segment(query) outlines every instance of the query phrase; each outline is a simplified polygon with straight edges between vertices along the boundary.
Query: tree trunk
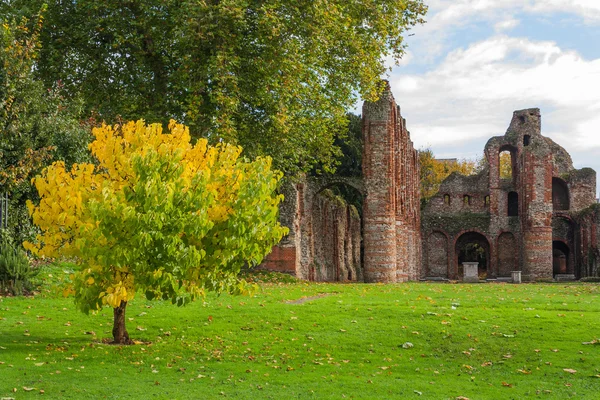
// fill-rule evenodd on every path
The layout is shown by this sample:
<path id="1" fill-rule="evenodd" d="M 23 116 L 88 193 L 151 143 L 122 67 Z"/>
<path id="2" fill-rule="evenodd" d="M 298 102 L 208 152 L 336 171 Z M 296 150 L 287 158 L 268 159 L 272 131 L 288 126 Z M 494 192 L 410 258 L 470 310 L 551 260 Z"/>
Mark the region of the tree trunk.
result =
<path id="1" fill-rule="evenodd" d="M 114 311 L 114 317 L 112 335 L 113 333 L 113 344 L 129 345 L 134 344 L 130 338 L 126 329 L 125 324 L 125 313 L 127 302 L 125 301 L 121 301 L 120 306 L 113 309 Z"/>

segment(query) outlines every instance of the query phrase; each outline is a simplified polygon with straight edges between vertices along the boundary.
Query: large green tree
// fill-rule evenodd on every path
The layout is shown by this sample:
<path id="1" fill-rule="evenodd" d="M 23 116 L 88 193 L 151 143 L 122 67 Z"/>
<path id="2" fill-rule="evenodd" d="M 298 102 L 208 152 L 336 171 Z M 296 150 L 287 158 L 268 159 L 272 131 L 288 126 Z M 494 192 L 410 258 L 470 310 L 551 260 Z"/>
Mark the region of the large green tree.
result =
<path id="1" fill-rule="evenodd" d="M 90 158 L 86 147 L 91 137 L 88 124 L 79 120 L 81 110 L 80 103 L 66 99 L 60 83 L 47 88 L 35 75 L 36 61 L 39 54 L 39 37 L 42 24 L 42 17 L 30 19 L 5 19 L 0 15 L 0 193 L 8 193 L 11 200 L 10 215 L 9 219 L 11 231 L 9 236 L 19 240 L 28 237 L 30 229 L 24 206 L 26 200 L 35 197 L 29 180 L 44 166 L 50 164 L 54 160 L 62 160 L 69 165 Z"/>
<path id="2" fill-rule="evenodd" d="M 82 93 L 88 113 L 95 110 L 103 119 L 112 120 L 118 116 L 128 119 L 144 118 L 150 121 L 166 121 L 171 117 L 186 122 L 195 136 L 241 144 L 247 155 L 267 154 L 274 157 L 275 166 L 289 173 L 308 171 L 317 164 L 329 169 L 338 151 L 333 140 L 346 132 L 346 112 L 358 98 L 373 100 L 379 93 L 379 79 L 386 69 L 385 57 L 401 58 L 404 52 L 403 34 L 412 26 L 421 22 L 427 8 L 421 0 L 205 0 L 150 0 L 128 1 L 91 0 L 0 0 L 4 12 L 21 13 L 32 12 L 43 1 L 49 3 L 42 34 L 42 49 L 38 71 L 47 85 L 60 79 L 71 94 Z"/>

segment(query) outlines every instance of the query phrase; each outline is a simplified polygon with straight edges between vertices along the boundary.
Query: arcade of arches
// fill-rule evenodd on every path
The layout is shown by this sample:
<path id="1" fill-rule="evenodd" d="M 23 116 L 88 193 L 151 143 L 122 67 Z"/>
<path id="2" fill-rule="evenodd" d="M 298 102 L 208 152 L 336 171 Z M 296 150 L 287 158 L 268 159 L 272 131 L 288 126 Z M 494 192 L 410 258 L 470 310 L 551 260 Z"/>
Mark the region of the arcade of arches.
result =
<path id="1" fill-rule="evenodd" d="M 423 279 L 462 279 L 462 261 L 479 262 L 479 279 L 499 279 L 509 277 L 512 271 L 521 271 L 523 280 L 575 279 L 600 275 L 600 210 L 596 198 L 596 172 L 589 168 L 575 169 L 568 153 L 551 139 L 541 135 L 540 109 L 516 110 L 505 135 L 490 138 L 484 148 L 486 166 L 474 176 L 451 174 L 441 185 L 438 193 L 422 206 L 420 201 L 418 155 L 412 144 L 408 130 L 388 86 L 378 102 L 364 104 L 362 120 L 364 145 L 362 178 L 344 182 L 344 177 L 334 183 L 355 188 L 363 196 L 362 221 L 358 212 L 342 202 L 325 199 L 319 193 L 331 183 L 309 179 L 285 187 L 280 219 L 291 231 L 266 259 L 265 267 L 294 274 L 302 279 L 336 281 L 394 282 Z"/>

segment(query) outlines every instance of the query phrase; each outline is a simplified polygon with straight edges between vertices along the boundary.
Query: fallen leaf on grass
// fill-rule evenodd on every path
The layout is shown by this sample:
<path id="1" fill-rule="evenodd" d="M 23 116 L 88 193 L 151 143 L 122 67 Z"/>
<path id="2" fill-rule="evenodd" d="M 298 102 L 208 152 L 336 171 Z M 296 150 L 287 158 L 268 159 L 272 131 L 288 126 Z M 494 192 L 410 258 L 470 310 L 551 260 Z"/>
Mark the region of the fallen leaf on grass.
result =
<path id="1" fill-rule="evenodd" d="M 508 387 L 512 387 L 513 385 L 506 382 L 502 382 L 502 386 Z"/>
<path id="2" fill-rule="evenodd" d="M 23 389 L 24 391 L 29 392 L 35 390 L 34 388 L 26 387 L 24 385 Z"/>
<path id="3" fill-rule="evenodd" d="M 566 368 L 562 370 L 568 373 L 573 374 L 577 373 L 577 371 L 573 369 Z"/>
<path id="4" fill-rule="evenodd" d="M 518 369 L 517 372 L 519 372 L 523 374 L 531 374 L 531 371 L 530 371 L 523 369 Z"/>
<path id="5" fill-rule="evenodd" d="M 597 339 L 593 339 L 592 341 L 588 342 L 582 342 L 583 345 L 593 345 L 600 344 L 600 341 Z"/>
<path id="6" fill-rule="evenodd" d="M 406 349 L 413 348 L 414 346 L 413 344 L 409 342 L 406 342 L 402 344 L 402 348 Z"/>
<path id="7" fill-rule="evenodd" d="M 491 366 L 492 364 L 492 362 L 488 362 L 490 361 L 486 362 L 480 365 L 483 367 Z"/>

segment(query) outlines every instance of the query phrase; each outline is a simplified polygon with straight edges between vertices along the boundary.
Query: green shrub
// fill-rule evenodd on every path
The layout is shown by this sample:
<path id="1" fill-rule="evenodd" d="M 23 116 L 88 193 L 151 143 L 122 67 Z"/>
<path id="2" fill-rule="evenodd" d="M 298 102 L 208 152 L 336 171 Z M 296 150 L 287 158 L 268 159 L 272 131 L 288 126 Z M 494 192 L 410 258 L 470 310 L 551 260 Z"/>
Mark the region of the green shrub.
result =
<path id="1" fill-rule="evenodd" d="M 38 270 L 31 267 L 28 259 L 24 251 L 3 241 L 0 245 L 0 292 L 5 293 L 9 293 L 15 295 L 22 295 L 26 291 L 30 291 L 32 287 L 31 279 L 37 275 Z"/>
<path id="2" fill-rule="evenodd" d="M 580 279 L 581 282 L 600 282 L 600 277 L 597 277 L 591 276 L 589 277 L 585 277 Z"/>

